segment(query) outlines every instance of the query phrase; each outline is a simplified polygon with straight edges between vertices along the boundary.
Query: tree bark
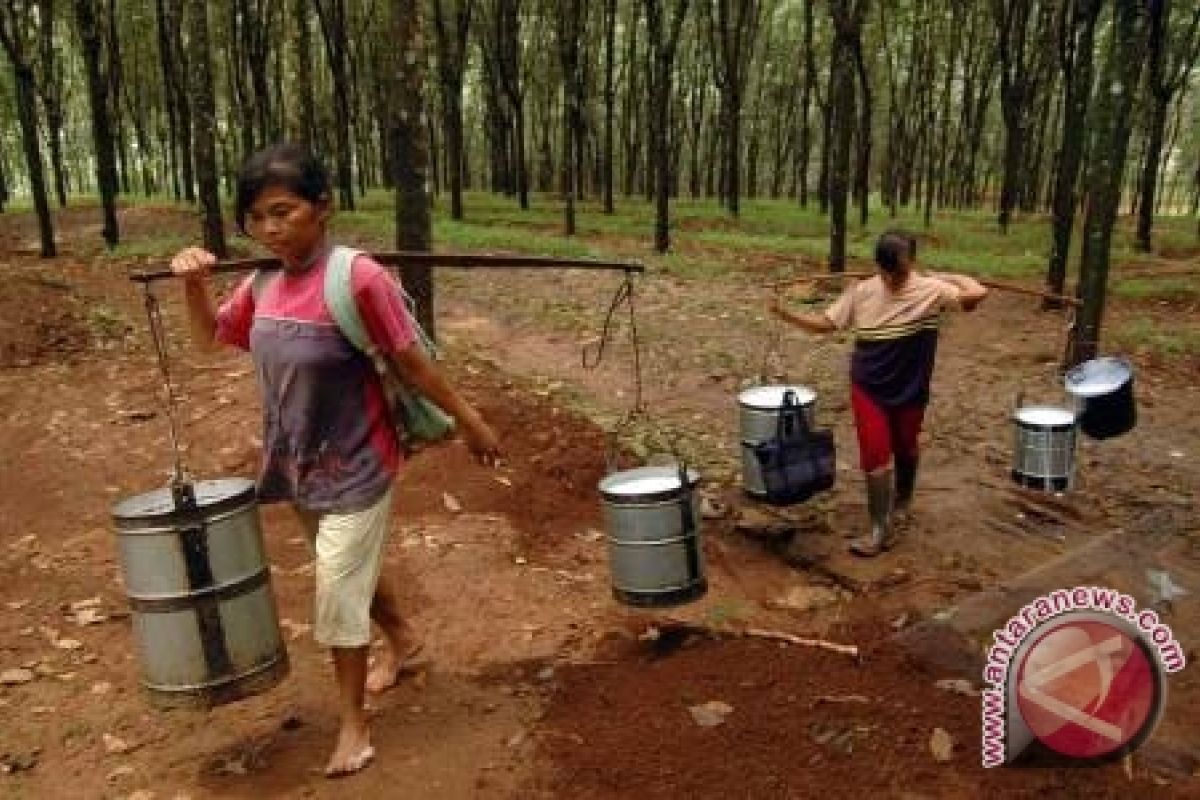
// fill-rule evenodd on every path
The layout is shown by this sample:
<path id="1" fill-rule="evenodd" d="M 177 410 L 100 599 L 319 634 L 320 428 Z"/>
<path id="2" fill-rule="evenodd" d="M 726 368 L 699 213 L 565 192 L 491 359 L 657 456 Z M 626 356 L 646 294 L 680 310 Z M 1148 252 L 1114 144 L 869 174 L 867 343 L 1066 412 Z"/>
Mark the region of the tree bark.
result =
<path id="1" fill-rule="evenodd" d="M 759 0 L 709 0 L 704 7 L 713 60 L 714 78 L 721 95 L 722 118 L 725 135 L 723 198 L 727 209 L 735 218 L 740 214 L 742 142 L 742 105 L 758 30 L 761 7 Z"/>
<path id="2" fill-rule="evenodd" d="M 811 139 L 810 114 L 812 97 L 816 87 L 816 70 L 813 37 L 815 0 L 806 0 L 804 7 L 803 38 L 803 65 L 804 79 L 801 97 L 800 128 L 797 162 L 798 199 L 801 208 L 807 208 L 809 189 L 809 172 L 811 157 Z"/>
<path id="3" fill-rule="evenodd" d="M 562 150 L 560 162 L 561 191 L 564 207 L 564 235 L 571 236 L 576 233 L 576 206 L 577 184 L 580 180 L 577 153 L 581 110 L 578 105 L 580 92 L 578 86 L 581 81 L 580 44 L 585 10 L 582 0 L 564 0 L 557 10 L 558 45 L 562 75 Z"/>
<path id="4" fill-rule="evenodd" d="M 1115 0 L 1112 39 L 1097 93 L 1096 109 L 1089 125 L 1092 130 L 1092 149 L 1088 181 L 1088 203 L 1083 232 L 1079 293 L 1082 305 L 1065 359 L 1066 367 L 1094 358 L 1097 352 L 1106 296 L 1112 232 L 1116 219 L 1132 123 L 1133 98 L 1140 80 L 1145 59 L 1147 22 L 1142 0 Z"/>
<path id="5" fill-rule="evenodd" d="M 1062 118 L 1061 148 L 1052 204 L 1052 248 L 1046 278 L 1047 292 L 1053 295 L 1063 295 L 1075 213 L 1078 202 L 1077 190 L 1085 142 L 1085 124 L 1093 78 L 1094 35 L 1103 0 L 1074 0 L 1070 24 L 1063 32 L 1059 47 L 1065 97 Z M 1048 298 L 1043 303 L 1043 309 L 1059 308 L 1062 303 Z"/>
<path id="6" fill-rule="evenodd" d="M 614 158 L 615 86 L 615 60 L 617 0 L 604 0 L 605 70 L 604 104 L 605 108 L 603 149 L 601 171 L 603 198 L 603 213 L 614 214 Z"/>
<path id="7" fill-rule="evenodd" d="M 474 0 L 453 0 L 452 14 L 448 16 L 444 7 L 445 0 L 432 0 L 436 49 L 438 57 L 438 71 L 446 154 L 445 164 L 451 200 L 451 219 L 463 220 L 463 166 L 464 160 L 462 95 L 465 70 L 468 62 L 467 43 L 473 10 Z"/>
<path id="8" fill-rule="evenodd" d="M 351 139 L 353 122 L 351 97 L 353 89 L 349 74 L 349 48 L 345 0 L 313 0 L 321 27 L 332 80 L 333 119 L 332 123 L 336 147 L 336 179 L 340 209 L 355 210 Z"/>
<path id="9" fill-rule="evenodd" d="M 655 252 L 666 253 L 670 246 L 670 218 L 669 211 L 671 180 L 669 115 L 672 97 L 672 81 L 675 55 L 683 22 L 687 12 L 689 0 L 675 0 L 671 7 L 671 17 L 665 17 L 664 0 L 643 0 L 646 15 L 651 64 L 649 106 L 651 152 L 653 157 L 655 210 L 654 245 Z"/>
<path id="10" fill-rule="evenodd" d="M 432 250 L 432 228 L 429 197 L 426 188 L 429 166 L 429 153 L 424 111 L 425 49 L 420 12 L 416 3 L 392 3 L 392 40 L 395 44 L 393 68 L 393 103 L 390 118 L 395 197 L 396 246 L 398 250 L 427 251 Z M 431 269 L 427 266 L 405 265 L 402 269 L 402 282 L 416 303 L 418 320 L 430 336 L 435 336 L 434 315 L 434 289 Z"/>
<path id="11" fill-rule="evenodd" d="M 56 17 L 53 0 L 38 0 L 40 48 L 39 67 L 41 78 L 37 85 L 45 114 L 51 166 L 56 196 L 60 208 L 67 208 L 67 179 L 63 156 L 62 138 L 64 123 L 63 94 L 66 78 L 57 55 L 54 28 Z"/>
<path id="12" fill-rule="evenodd" d="M 834 29 L 829 105 L 830 109 L 830 152 L 829 175 L 830 238 L 829 270 L 835 274 L 845 270 L 847 210 L 850 178 L 850 147 L 854 132 L 855 90 L 856 72 L 855 49 L 861 47 L 861 31 L 870 0 L 853 0 L 845 3 L 833 3 L 830 7 Z"/>
<path id="13" fill-rule="evenodd" d="M 1140 181 L 1137 231 L 1135 241 L 1137 249 L 1143 252 L 1150 252 L 1153 223 L 1158 187 L 1158 177 L 1170 104 L 1197 60 L 1197 29 L 1200 24 L 1200 8 L 1196 9 L 1190 19 L 1179 20 L 1175 23 L 1183 29 L 1180 35 L 1172 37 L 1172 0 L 1150 0 L 1147 5 L 1149 13 L 1147 102 L 1151 110 L 1147 130 L 1146 156 Z"/>
<path id="14" fill-rule="evenodd" d="M 192 102 L 195 124 L 194 134 L 196 171 L 201 211 L 201 230 L 205 248 L 223 259 L 227 254 L 220 201 L 219 178 L 216 147 L 216 108 L 207 11 L 208 4 L 203 0 L 189 0 L 190 17 L 189 24 L 191 51 L 188 57 L 192 68 Z"/>
<path id="15" fill-rule="evenodd" d="M 53 258 L 56 254 L 53 225 L 39 146 L 36 80 L 28 53 L 32 46 L 24 39 L 28 29 L 24 26 L 32 13 L 24 2 L 12 2 L 0 9 L 0 44 L 6 52 L 14 73 L 16 106 L 28 176 L 39 229 L 41 253 L 42 258 Z"/>
<path id="16" fill-rule="evenodd" d="M 116 162 L 107 95 L 107 81 L 102 71 L 103 58 L 100 31 L 96 9 L 96 0 L 75 0 L 76 19 L 83 52 L 83 59 L 87 77 L 89 104 L 98 189 L 101 199 L 103 214 L 102 235 L 109 248 L 114 247 L 119 241 L 119 230 L 115 200 L 117 189 Z"/>

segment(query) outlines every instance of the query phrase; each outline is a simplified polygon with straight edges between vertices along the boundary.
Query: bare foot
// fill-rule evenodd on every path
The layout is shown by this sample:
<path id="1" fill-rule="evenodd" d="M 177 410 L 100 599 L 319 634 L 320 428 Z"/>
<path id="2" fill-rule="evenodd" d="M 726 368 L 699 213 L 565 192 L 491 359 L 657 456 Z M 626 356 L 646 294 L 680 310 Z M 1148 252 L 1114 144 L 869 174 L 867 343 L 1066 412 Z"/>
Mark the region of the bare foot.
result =
<path id="1" fill-rule="evenodd" d="M 402 651 L 398 651 L 390 644 L 385 644 L 370 670 L 366 679 L 366 690 L 375 693 L 383 692 L 395 686 L 398 682 L 401 675 L 406 669 L 411 668 L 414 657 L 418 655 L 422 649 L 422 645 L 414 644 L 407 647 Z"/>
<path id="2" fill-rule="evenodd" d="M 370 743 L 369 731 L 365 726 L 342 726 L 335 749 L 325 769 L 325 776 L 329 778 L 343 777 L 356 773 L 369 765 L 374 758 L 375 752 Z"/>

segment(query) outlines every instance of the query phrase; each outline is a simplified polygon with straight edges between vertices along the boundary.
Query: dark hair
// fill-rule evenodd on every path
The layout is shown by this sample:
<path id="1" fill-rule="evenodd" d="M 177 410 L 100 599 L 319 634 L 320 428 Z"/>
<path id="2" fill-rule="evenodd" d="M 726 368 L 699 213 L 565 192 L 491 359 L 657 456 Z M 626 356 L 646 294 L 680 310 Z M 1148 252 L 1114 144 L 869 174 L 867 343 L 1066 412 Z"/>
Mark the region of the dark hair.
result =
<path id="1" fill-rule="evenodd" d="M 875 259 L 880 268 L 889 273 L 893 273 L 899 270 L 906 256 L 909 261 L 916 258 L 916 241 L 914 237 L 898 231 L 889 231 L 881 235 L 877 242 L 875 250 Z"/>
<path id="2" fill-rule="evenodd" d="M 317 203 L 329 197 L 331 186 L 328 173 L 314 155 L 302 146 L 290 143 L 278 143 L 259 150 L 248 157 L 242 165 L 237 178 L 235 198 L 235 219 L 239 229 L 245 234 L 245 218 L 250 208 L 264 190 L 272 186 L 284 188 L 313 203 Z"/>

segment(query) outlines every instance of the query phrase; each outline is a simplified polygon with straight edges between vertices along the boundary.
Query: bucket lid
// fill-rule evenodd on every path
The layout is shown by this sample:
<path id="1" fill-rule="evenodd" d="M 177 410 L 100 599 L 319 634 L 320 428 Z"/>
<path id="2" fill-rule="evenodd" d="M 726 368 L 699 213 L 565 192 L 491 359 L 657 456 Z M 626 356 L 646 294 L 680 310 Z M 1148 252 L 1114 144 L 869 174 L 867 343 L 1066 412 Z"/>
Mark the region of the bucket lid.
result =
<path id="1" fill-rule="evenodd" d="M 746 406 L 760 409 L 775 410 L 783 407 L 785 391 L 791 390 L 795 392 L 797 401 L 801 405 L 807 405 L 815 401 L 816 393 L 811 388 L 801 385 L 766 385 L 746 389 L 739 394 L 739 403 Z"/>
<path id="2" fill-rule="evenodd" d="M 618 472 L 605 476 L 599 483 L 600 494 L 606 499 L 617 501 L 634 501 L 651 502 L 670 498 L 680 490 L 679 470 L 677 466 L 646 466 Z M 699 475 L 693 470 L 687 469 L 689 487 L 694 487 L 699 481 Z"/>
<path id="3" fill-rule="evenodd" d="M 1103 357 L 1083 362 L 1067 372 L 1064 380 L 1066 390 L 1073 395 L 1079 397 L 1092 397 L 1112 393 L 1132 377 L 1132 368 L 1128 361 L 1115 357 Z"/>
<path id="4" fill-rule="evenodd" d="M 1074 423 L 1075 415 L 1070 411 L 1064 408 L 1048 406 L 1030 406 L 1019 409 L 1014 415 L 1016 420 L 1023 423 L 1039 426 L 1055 426 L 1070 425 Z"/>
<path id="5" fill-rule="evenodd" d="M 119 502 L 113 507 L 112 514 L 117 521 L 144 521 L 168 518 L 177 514 L 189 514 L 187 510 L 177 508 L 170 486 L 131 497 Z M 253 498 L 255 494 L 254 482 L 244 478 L 224 478 L 198 481 L 190 484 L 197 503 L 196 512 L 214 512 L 219 506 L 228 505 L 232 506 Z"/>

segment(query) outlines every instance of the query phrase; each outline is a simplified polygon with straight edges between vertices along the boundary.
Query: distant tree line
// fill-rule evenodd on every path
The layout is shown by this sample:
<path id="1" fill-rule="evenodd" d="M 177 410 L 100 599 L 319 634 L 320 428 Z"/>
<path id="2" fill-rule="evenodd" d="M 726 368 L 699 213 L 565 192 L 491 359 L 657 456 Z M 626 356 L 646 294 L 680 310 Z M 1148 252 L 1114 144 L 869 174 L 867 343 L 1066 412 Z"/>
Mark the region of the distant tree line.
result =
<path id="1" fill-rule="evenodd" d="M 1017 215 L 1048 214 L 1053 233 L 1045 280 L 1052 291 L 1064 289 L 1074 222 L 1083 215 L 1080 284 L 1104 289 L 1112 221 L 1120 210 L 1136 214 L 1138 246 L 1151 250 L 1155 213 L 1200 213 L 1199 1 L 1181 0 L 416 0 L 9 0 L 0 6 L 0 40 L 7 62 L 0 90 L 0 209 L 14 193 L 32 196 L 46 255 L 54 252 L 51 208 L 84 191 L 101 195 L 106 241 L 120 239 L 115 207 L 120 195 L 161 195 L 201 207 L 205 240 L 224 247 L 219 202 L 244 154 L 281 137 L 305 142 L 326 157 L 335 178 L 337 204 L 349 210 L 372 187 L 396 188 L 412 209 L 423 189 L 399 186 L 401 178 L 447 196 L 451 217 L 470 217 L 466 190 L 495 191 L 527 209 L 537 195 L 562 205 L 565 234 L 574 233 L 577 202 L 594 200 L 610 213 L 624 197 L 654 201 L 653 243 L 660 252 L 670 248 L 670 201 L 679 197 L 713 198 L 736 217 L 746 197 L 787 198 L 830 214 L 830 268 L 844 268 L 847 226 L 877 214 L 918 209 L 928 225 L 942 209 L 988 209 L 1004 231 Z"/>

